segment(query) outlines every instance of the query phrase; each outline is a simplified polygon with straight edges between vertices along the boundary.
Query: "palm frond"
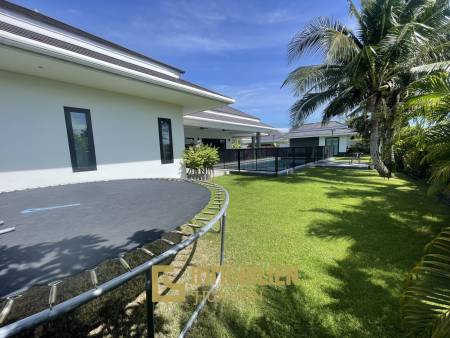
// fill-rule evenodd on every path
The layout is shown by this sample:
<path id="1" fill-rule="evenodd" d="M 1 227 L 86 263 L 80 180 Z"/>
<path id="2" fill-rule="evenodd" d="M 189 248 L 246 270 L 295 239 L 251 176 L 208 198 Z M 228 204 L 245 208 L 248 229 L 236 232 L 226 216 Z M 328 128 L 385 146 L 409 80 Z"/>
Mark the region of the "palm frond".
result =
<path id="1" fill-rule="evenodd" d="M 427 74 L 438 71 L 450 72 L 450 60 L 444 60 L 446 61 L 441 61 L 427 64 L 421 65 L 414 67 L 411 68 L 411 72 L 414 73 L 427 73 Z"/>
<path id="2" fill-rule="evenodd" d="M 318 90 L 325 90 L 326 88 L 336 84 L 342 76 L 342 67 L 337 65 L 313 65 L 311 66 L 303 66 L 299 67 L 290 73 L 282 85 L 282 87 L 289 86 L 293 89 L 294 95 L 299 95 L 304 92 L 311 89 Z"/>
<path id="3" fill-rule="evenodd" d="M 319 53 L 326 58 L 327 62 L 335 64 L 347 60 L 357 53 L 362 45 L 358 39 L 349 28 L 342 24 L 328 18 L 320 17 L 309 24 L 306 28 L 295 35 L 288 47 L 288 56 L 290 63 L 308 52 L 315 54 Z"/>
<path id="4" fill-rule="evenodd" d="M 304 96 L 294 103 L 290 109 L 291 126 L 295 127 L 301 125 L 318 107 L 334 97 L 335 95 L 335 89 L 330 89 L 330 90 L 319 92 L 306 93 Z"/>
<path id="5" fill-rule="evenodd" d="M 406 285 L 401 304 L 402 308 L 402 320 L 408 336 L 428 336 L 436 338 L 447 337 L 450 320 L 450 228 L 444 228 L 441 233 L 426 246 L 423 258 L 411 272 L 407 278 Z"/>

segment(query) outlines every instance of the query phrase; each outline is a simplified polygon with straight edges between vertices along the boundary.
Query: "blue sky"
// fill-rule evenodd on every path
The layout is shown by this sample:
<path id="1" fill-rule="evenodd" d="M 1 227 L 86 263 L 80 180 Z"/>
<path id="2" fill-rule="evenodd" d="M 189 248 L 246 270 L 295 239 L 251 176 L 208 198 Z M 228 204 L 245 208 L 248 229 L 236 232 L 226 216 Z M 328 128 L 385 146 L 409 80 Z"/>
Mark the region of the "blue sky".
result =
<path id="1" fill-rule="evenodd" d="M 186 71 L 184 78 L 237 99 L 234 107 L 262 118 L 264 122 L 280 127 L 289 127 L 289 107 L 295 101 L 288 88 L 280 88 L 288 72 L 301 64 L 311 64 L 320 62 L 320 58 L 313 56 L 304 57 L 293 65 L 288 65 L 286 56 L 287 44 L 295 33 L 303 28 L 309 21 L 318 16 L 329 16 L 340 20 L 345 23 L 350 23 L 346 0 L 325 0 L 267 1 L 258 0 L 180 1 L 166 1 L 146 0 L 124 1 L 115 0 L 89 1 L 60 0 L 56 1 L 28 0 L 12 0 L 15 2 L 142 53 L 161 61 L 178 67 Z M 320 112 L 316 112 L 308 121 L 313 122 L 320 120 Z"/>

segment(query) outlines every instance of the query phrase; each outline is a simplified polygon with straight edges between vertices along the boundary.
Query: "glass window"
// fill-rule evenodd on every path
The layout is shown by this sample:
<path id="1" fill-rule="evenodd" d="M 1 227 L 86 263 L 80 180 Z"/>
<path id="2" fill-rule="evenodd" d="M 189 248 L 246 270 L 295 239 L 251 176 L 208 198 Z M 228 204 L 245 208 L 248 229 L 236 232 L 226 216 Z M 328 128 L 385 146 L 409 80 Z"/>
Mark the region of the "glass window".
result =
<path id="1" fill-rule="evenodd" d="M 69 147 L 73 171 L 81 171 L 96 170 L 96 161 L 93 137 L 91 120 L 90 115 L 90 111 L 85 109 L 65 107 L 64 109 L 65 113 L 66 126 L 68 135 Z"/>
<path id="2" fill-rule="evenodd" d="M 172 138 L 171 119 L 159 118 L 158 119 L 159 135 L 160 145 L 161 163 L 165 164 L 166 163 L 173 163 L 173 149 Z"/>

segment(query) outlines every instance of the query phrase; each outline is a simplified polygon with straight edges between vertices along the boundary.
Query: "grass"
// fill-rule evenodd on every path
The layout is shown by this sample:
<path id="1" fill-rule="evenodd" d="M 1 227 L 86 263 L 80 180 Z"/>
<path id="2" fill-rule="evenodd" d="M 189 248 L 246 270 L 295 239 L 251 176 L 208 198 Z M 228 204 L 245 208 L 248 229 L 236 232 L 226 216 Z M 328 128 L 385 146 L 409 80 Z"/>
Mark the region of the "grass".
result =
<path id="1" fill-rule="evenodd" d="M 245 289 L 225 288 L 222 300 L 208 306 L 191 333 L 191 337 L 367 337 L 398 337 L 402 335 L 399 312 L 399 300 L 405 275 L 419 258 L 425 245 L 450 219 L 449 208 L 426 194 L 426 187 L 404 178 L 382 179 L 373 171 L 322 169 L 312 168 L 289 176 L 272 178 L 243 176 L 222 176 L 215 181 L 228 189 L 231 198 L 226 236 L 226 264 L 255 265 L 266 263 L 277 265 L 295 265 L 300 271 L 300 284 L 290 287 L 254 287 Z"/>
<path id="2" fill-rule="evenodd" d="M 358 163 L 358 160 L 353 158 L 349 156 L 336 156 L 338 157 L 334 157 L 334 160 L 338 162 L 349 162 L 353 159 L 353 163 Z M 364 155 L 360 157 L 360 162 L 363 163 L 371 163 L 371 160 L 370 155 Z"/>

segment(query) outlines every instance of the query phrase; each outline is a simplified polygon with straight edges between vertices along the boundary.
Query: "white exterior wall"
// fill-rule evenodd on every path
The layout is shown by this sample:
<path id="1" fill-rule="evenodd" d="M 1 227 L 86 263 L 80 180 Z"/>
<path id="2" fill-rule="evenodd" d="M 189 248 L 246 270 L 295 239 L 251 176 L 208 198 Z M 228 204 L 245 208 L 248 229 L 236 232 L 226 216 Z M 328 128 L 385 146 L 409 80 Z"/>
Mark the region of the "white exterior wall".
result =
<path id="1" fill-rule="evenodd" d="M 226 148 L 231 150 L 232 140 L 231 142 L 232 137 L 232 133 L 229 131 L 223 131 L 220 129 L 206 128 L 208 129 L 201 129 L 198 127 L 185 126 L 184 129 L 185 138 L 194 138 L 197 143 L 198 138 L 202 139 L 203 138 L 222 139 L 226 139 Z"/>
<path id="2" fill-rule="evenodd" d="M 160 102 L 35 77 L 0 71 L 0 192 L 43 186 L 101 180 L 133 178 L 168 177 L 179 177 L 183 175 L 180 159 L 184 145 L 184 134 L 181 107 Z M 63 106 L 90 109 L 98 170 L 73 173 L 72 169 Z M 157 117 L 171 118 L 174 158 L 174 164 L 161 164 Z"/>
<path id="3" fill-rule="evenodd" d="M 347 151 L 347 147 L 349 144 L 349 142 L 350 136 L 346 135 L 344 136 L 339 136 L 339 152 L 341 153 L 345 153 Z"/>
<path id="4" fill-rule="evenodd" d="M 339 137 L 339 151 L 340 153 L 344 153 L 347 151 L 347 147 L 350 143 L 349 144 L 351 135 L 333 136 L 329 135 L 331 136 L 323 136 L 319 137 L 319 146 L 325 146 L 325 139 L 328 137 Z"/>

